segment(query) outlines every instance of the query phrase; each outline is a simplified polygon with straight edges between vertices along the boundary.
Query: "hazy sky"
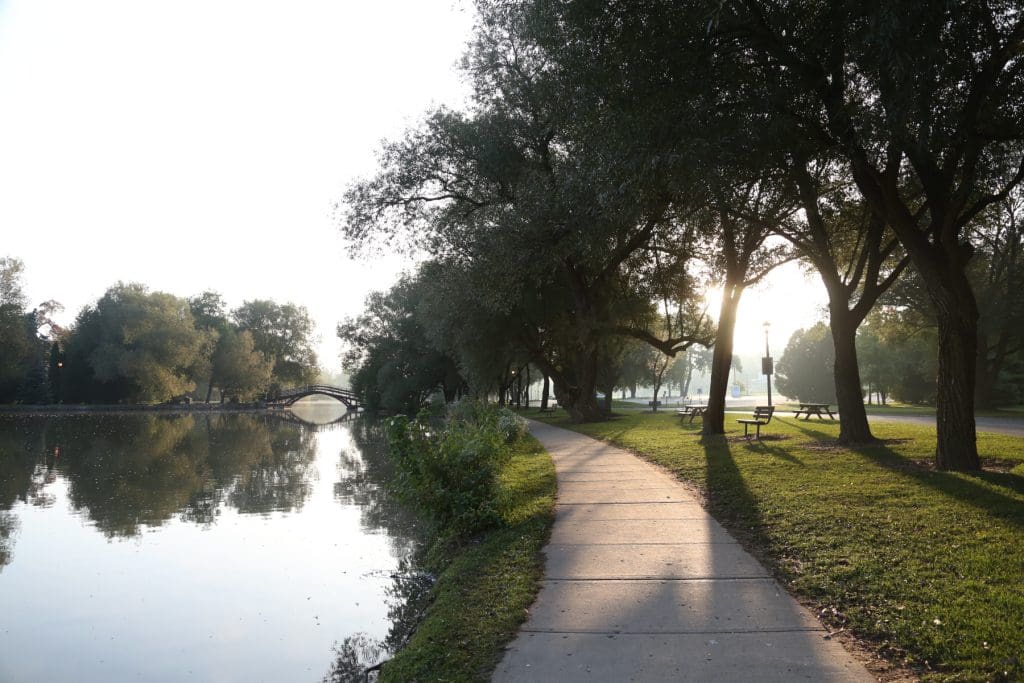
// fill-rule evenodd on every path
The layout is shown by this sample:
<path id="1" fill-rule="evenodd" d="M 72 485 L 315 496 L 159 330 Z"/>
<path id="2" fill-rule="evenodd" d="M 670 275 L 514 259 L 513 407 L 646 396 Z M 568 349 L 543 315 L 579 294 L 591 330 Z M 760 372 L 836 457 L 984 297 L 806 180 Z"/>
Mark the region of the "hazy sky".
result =
<path id="1" fill-rule="evenodd" d="M 403 264 L 393 257 L 367 263 L 349 261 L 331 210 L 349 180 L 372 173 L 379 139 L 396 135 L 434 103 L 458 104 L 465 92 L 454 67 L 472 27 L 471 6 L 458 0 L 293 0 L 286 2 L 223 0 L 142 1 L 138 0 L 0 0 L 0 253 L 26 261 L 26 285 L 32 304 L 52 297 L 66 305 L 66 322 L 117 280 L 137 281 L 184 297 L 214 288 L 234 307 L 246 299 L 267 298 L 306 305 L 318 322 L 324 368 L 337 369 L 336 321 L 359 311 L 367 291 L 388 287 Z M 795 276 L 781 278 L 771 295 L 748 292 L 737 330 L 737 352 L 749 352 L 763 344 L 762 319 L 773 315 L 773 344 L 783 344 L 792 328 L 814 318 L 822 299 Z"/>

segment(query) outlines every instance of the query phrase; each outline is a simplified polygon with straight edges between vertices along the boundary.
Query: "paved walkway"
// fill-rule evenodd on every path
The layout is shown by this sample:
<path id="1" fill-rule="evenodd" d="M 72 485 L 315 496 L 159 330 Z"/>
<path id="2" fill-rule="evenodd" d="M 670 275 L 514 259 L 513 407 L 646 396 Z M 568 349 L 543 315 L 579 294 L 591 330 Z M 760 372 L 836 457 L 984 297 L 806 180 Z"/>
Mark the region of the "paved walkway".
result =
<path id="1" fill-rule="evenodd" d="M 530 429 L 554 458 L 558 480 L 556 520 L 546 555 L 545 579 L 529 617 L 492 678 L 499 683 L 599 681 L 872 681 L 876 680 L 835 641 L 825 639 L 822 625 L 779 586 L 756 560 L 743 550 L 677 481 L 663 471 L 622 450 L 568 430 L 531 422 Z"/>

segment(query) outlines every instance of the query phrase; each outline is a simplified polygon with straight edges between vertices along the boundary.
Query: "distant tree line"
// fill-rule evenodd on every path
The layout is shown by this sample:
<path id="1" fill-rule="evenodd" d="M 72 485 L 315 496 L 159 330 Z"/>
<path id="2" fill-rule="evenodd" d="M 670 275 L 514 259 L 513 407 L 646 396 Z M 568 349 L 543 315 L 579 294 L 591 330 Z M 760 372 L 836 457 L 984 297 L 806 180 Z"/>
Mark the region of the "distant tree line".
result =
<path id="1" fill-rule="evenodd" d="M 139 283 L 116 283 L 97 301 L 81 310 L 72 326 L 64 329 L 50 319 L 60 306 L 51 301 L 29 311 L 21 282 L 23 265 L 19 259 L 7 257 L 0 261 L 0 403 L 156 403 L 188 397 L 209 402 L 216 390 L 220 401 L 249 402 L 279 388 L 312 382 L 319 372 L 312 344 L 313 323 L 304 307 L 265 300 L 248 301 L 230 312 L 219 294 L 208 291 L 187 300 L 164 292 L 152 292 Z"/>
<path id="2" fill-rule="evenodd" d="M 657 0 L 640 4 L 484 0 L 463 66 L 473 90 L 464 112 L 439 107 L 399 139 L 384 144 L 378 174 L 353 185 L 345 196 L 342 220 L 346 237 L 367 249 L 410 247 L 431 257 L 397 289 L 371 302 L 366 320 L 351 320 L 338 331 L 351 344 L 350 365 L 367 391 L 402 393 L 410 402 L 436 388 L 461 384 L 476 392 L 505 391 L 530 366 L 552 380 L 559 402 L 579 421 L 605 418 L 595 392 L 618 386 L 631 339 L 673 357 L 699 345 L 713 348 L 705 435 L 722 434 L 736 310 L 743 293 L 779 264 L 797 258 L 816 270 L 828 295 L 833 384 L 844 443 L 873 441 L 864 406 L 865 384 L 858 358 L 857 331 L 877 308 L 928 318 L 935 332 L 936 465 L 942 469 L 978 469 L 974 404 L 993 402 L 1020 355 L 1020 185 L 1024 175 L 1024 17 L 1010 4 L 925 2 L 901 8 L 836 0 L 795 4 L 705 0 Z M 709 323 L 701 297 L 711 284 L 724 291 L 716 328 Z M 886 299 L 905 277 L 907 300 Z M 397 328 L 371 325 L 401 319 Z"/>

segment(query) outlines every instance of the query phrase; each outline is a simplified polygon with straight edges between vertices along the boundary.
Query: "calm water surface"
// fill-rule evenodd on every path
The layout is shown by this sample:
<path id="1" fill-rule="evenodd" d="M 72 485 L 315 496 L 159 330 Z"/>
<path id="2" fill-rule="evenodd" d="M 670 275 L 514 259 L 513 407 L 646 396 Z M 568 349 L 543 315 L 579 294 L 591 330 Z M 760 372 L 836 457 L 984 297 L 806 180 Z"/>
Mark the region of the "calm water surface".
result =
<path id="1" fill-rule="evenodd" d="M 0 681 L 295 681 L 346 680 L 350 673 L 385 656 L 383 642 L 400 637 L 392 622 L 403 613 L 406 591 L 418 583 L 407 567 L 419 537 L 414 520 L 389 500 L 382 486 L 390 474 L 372 423 L 353 421 L 315 426 L 273 417 L 250 415 L 92 415 L 43 417 L 0 415 Z M 344 409 L 333 408 L 334 413 L 305 416 L 322 422 L 340 416 Z"/>

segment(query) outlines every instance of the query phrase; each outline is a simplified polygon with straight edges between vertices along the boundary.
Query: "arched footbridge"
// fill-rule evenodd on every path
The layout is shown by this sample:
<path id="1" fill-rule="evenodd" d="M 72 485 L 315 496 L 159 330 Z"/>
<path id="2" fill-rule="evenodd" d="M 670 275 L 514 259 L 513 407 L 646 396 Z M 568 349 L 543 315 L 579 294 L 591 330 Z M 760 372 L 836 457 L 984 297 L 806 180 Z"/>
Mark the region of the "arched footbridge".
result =
<path id="1" fill-rule="evenodd" d="M 282 390 L 272 397 L 267 399 L 267 405 L 281 407 L 287 407 L 306 397 L 316 395 L 323 395 L 334 399 L 344 404 L 348 410 L 352 411 L 362 408 L 362 402 L 359 396 L 350 390 L 340 387 L 329 385 L 316 384 Z"/>

